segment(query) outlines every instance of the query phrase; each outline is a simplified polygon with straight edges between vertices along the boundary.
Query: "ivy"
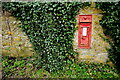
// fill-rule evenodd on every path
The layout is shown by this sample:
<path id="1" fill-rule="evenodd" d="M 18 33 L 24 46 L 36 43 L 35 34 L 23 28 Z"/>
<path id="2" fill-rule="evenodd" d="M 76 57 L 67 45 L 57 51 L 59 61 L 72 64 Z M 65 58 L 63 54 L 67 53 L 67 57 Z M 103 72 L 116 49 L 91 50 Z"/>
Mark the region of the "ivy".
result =
<path id="1" fill-rule="evenodd" d="M 26 3 L 20 2 L 13 2 L 15 3 L 9 2 L 5 2 L 3 3 L 2 4 L 3 10 L 9 11 L 14 16 L 21 21 L 22 25 L 19 27 L 23 29 L 23 30 L 28 36 L 31 42 L 34 46 L 34 48 L 39 55 L 37 60 L 36 62 L 36 66 L 37 64 L 38 68 L 41 66 L 47 70 L 51 71 L 49 72 L 64 68 L 62 66 L 68 62 L 69 63 L 71 63 L 71 61 L 74 61 L 75 57 L 73 56 L 77 55 L 77 53 L 73 51 L 72 45 L 72 41 L 75 29 L 75 27 L 74 27 L 76 22 L 75 19 L 75 15 L 76 17 L 77 13 L 81 7 L 89 5 L 89 3 L 80 3 L 76 2 L 70 3 L 63 3 L 51 2 L 47 3 L 31 2 Z"/>
<path id="2" fill-rule="evenodd" d="M 76 24 L 75 18 L 80 8 L 85 7 L 83 6 L 87 6 L 91 5 L 89 3 L 71 2 L 58 3 L 56 2 L 43 3 L 35 2 L 13 2 L 3 2 L 2 5 L 3 10 L 9 11 L 14 16 L 21 21 L 22 25 L 19 27 L 23 29 L 23 30 L 28 36 L 31 42 L 34 46 L 34 48 L 39 55 L 37 60 L 36 63 L 38 66 L 38 67 L 42 66 L 44 68 L 49 71 L 53 71 L 58 69 L 62 69 L 63 68 L 62 65 L 67 63 L 70 64 L 75 60 L 74 55 L 76 55 L 78 54 L 74 52 L 72 48 L 72 41 L 75 29 L 75 22 Z M 96 4 L 98 9 L 99 8 L 106 13 L 102 14 L 104 15 L 102 21 L 100 22 L 104 30 L 105 35 L 109 35 L 112 41 L 113 42 L 109 41 L 111 45 L 112 48 L 109 51 L 110 55 L 110 59 L 116 64 L 118 65 L 120 64 L 118 60 L 120 55 L 120 39 L 119 34 L 120 36 L 119 17 L 118 13 L 120 10 L 120 6 L 119 8 L 118 2 L 97 2 Z"/>
<path id="3" fill-rule="evenodd" d="M 99 8 L 104 11 L 105 11 L 102 21 L 100 22 L 101 24 L 104 29 L 104 31 L 105 35 L 110 37 L 111 39 L 112 40 L 108 40 L 111 45 L 111 49 L 107 50 L 109 51 L 109 55 L 110 61 L 111 59 L 116 66 L 116 68 L 117 66 L 119 71 L 120 71 L 119 67 L 120 63 L 119 61 L 120 55 L 120 44 L 119 46 L 120 42 L 120 39 L 119 34 L 120 36 L 120 31 L 119 22 L 120 20 L 118 12 L 120 12 L 120 7 L 118 6 L 119 4 L 119 2 L 107 2 L 99 3 L 99 1 L 97 4 L 97 8 Z"/>

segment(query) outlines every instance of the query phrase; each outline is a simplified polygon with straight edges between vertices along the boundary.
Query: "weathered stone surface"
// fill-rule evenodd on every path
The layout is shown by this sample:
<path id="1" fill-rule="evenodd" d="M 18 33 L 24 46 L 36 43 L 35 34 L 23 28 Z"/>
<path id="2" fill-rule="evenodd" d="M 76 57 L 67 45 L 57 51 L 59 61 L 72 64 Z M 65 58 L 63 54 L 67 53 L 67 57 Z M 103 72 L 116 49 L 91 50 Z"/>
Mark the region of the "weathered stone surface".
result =
<path id="1" fill-rule="evenodd" d="M 78 30 L 76 30 L 74 34 L 73 45 L 74 51 L 78 52 L 79 54 L 79 58 L 78 56 L 79 61 L 84 61 L 88 62 L 87 61 L 91 62 L 104 63 L 108 60 L 108 54 L 106 48 L 110 48 L 109 42 L 108 44 L 102 37 L 106 37 L 105 38 L 107 37 L 104 35 L 102 26 L 99 24 L 99 20 L 103 19 L 102 18 L 102 15 L 99 13 L 102 13 L 102 11 L 93 7 L 87 7 L 85 8 L 80 10 L 79 13 L 76 17 L 77 23 L 75 27 L 77 27 L 78 23 L 78 15 L 88 15 L 92 15 L 92 33 L 91 44 L 91 48 L 89 49 L 82 49 L 78 48 Z"/>
<path id="2" fill-rule="evenodd" d="M 30 43 L 28 38 L 25 34 L 18 26 L 19 25 L 21 25 L 20 21 L 16 20 L 16 18 L 12 16 L 10 16 L 10 14 L 6 12 L 0 17 L 2 20 L 0 28 L 1 26 L 2 28 L 2 55 L 16 57 L 21 57 L 21 56 L 23 57 L 32 56 L 34 52 L 32 48 L 32 44 Z"/>

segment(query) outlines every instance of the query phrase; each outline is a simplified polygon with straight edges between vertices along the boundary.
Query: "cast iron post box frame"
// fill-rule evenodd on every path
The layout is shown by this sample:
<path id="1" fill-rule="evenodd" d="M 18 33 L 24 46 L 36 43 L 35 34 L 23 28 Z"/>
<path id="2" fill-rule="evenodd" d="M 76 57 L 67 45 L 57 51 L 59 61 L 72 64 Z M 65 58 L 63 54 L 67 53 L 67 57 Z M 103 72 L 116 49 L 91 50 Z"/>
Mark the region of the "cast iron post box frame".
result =
<path id="1" fill-rule="evenodd" d="M 79 15 L 79 19 L 78 22 L 79 20 L 78 34 L 78 48 L 85 48 L 83 49 L 88 48 L 89 49 L 90 48 L 91 40 L 92 26 L 92 15 Z"/>

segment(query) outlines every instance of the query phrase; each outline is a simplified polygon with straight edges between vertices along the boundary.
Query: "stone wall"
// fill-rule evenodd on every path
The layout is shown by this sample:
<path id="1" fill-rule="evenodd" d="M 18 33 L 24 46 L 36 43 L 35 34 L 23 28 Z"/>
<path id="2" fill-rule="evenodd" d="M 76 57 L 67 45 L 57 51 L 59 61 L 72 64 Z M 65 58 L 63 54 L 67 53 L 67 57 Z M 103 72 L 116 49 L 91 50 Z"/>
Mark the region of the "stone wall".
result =
<path id="1" fill-rule="evenodd" d="M 2 13 L 2 16 L 0 17 L 2 21 L 1 24 L 0 28 L 1 26 L 2 28 L 2 55 L 5 56 L 19 57 L 23 57 L 32 56 L 34 52 L 34 50 L 32 48 L 32 44 L 30 43 L 28 38 L 25 34 L 18 26 L 21 25 L 20 21 L 16 20 L 16 18 L 12 16 L 10 16 L 10 13 L 6 12 Z"/>
<path id="2" fill-rule="evenodd" d="M 102 26 L 100 26 L 99 21 L 100 20 L 102 19 L 102 15 L 99 13 L 102 13 L 102 11 L 91 6 L 90 7 L 86 7 L 82 9 L 81 8 L 77 16 L 76 17 L 77 22 L 76 26 L 77 28 L 78 22 L 78 15 L 92 15 L 92 33 L 91 44 L 91 48 L 89 49 L 82 49 L 78 48 L 78 30 L 76 30 L 74 35 L 73 44 L 74 51 L 78 52 L 79 54 L 79 61 L 84 61 L 89 62 L 87 61 L 94 62 L 99 62 L 103 63 L 107 61 L 108 59 L 108 54 L 106 48 L 110 48 L 109 42 L 108 44 L 102 37 L 103 37 L 107 38 L 106 37 L 103 32 Z M 3 29 L 2 30 L 2 49 L 3 49 L 2 51 L 3 55 L 14 56 L 31 56 L 33 53 L 33 51 L 31 47 L 32 46 L 29 41 L 29 40 L 25 34 L 25 33 L 21 31 L 21 29 L 16 26 L 20 25 L 20 21 L 16 20 L 17 19 L 12 16 L 10 16 L 10 14 L 6 12 L 2 15 L 1 20 L 2 18 L 2 24 L 1 24 Z"/>
<path id="3" fill-rule="evenodd" d="M 76 17 L 77 23 L 75 27 L 78 27 L 78 15 L 92 15 L 92 33 L 91 44 L 91 48 L 89 49 L 82 49 L 78 48 L 78 30 L 76 30 L 74 34 L 73 45 L 74 51 L 78 52 L 79 54 L 79 58 L 78 56 L 79 61 L 92 62 L 101 63 L 105 63 L 108 59 L 108 54 L 106 48 L 110 48 L 109 42 L 108 44 L 102 37 L 107 38 L 104 34 L 103 31 L 103 29 L 99 22 L 99 20 L 103 19 L 102 18 L 102 15 L 99 13 L 102 13 L 102 11 L 98 9 L 94 8 L 94 6 L 89 6 L 91 7 L 85 7 L 84 9 L 80 9 L 79 13 Z"/>

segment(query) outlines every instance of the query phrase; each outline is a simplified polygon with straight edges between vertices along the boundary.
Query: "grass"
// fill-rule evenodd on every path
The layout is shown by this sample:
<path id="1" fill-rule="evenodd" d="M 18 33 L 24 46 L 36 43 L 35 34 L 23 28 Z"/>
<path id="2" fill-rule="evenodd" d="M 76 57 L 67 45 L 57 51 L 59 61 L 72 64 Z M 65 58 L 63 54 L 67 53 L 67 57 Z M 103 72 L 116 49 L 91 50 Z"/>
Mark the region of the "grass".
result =
<path id="1" fill-rule="evenodd" d="M 7 57 L 3 57 L 2 63 L 3 69 L 2 68 L 3 74 L 3 79 L 4 77 L 11 78 L 21 78 L 25 77 L 34 78 L 117 78 L 119 77 L 117 73 L 118 73 L 114 66 L 112 66 L 108 64 L 104 64 L 100 63 L 102 64 L 94 63 L 83 63 L 85 62 L 79 63 L 75 63 L 69 64 L 65 66 L 62 66 L 65 68 L 62 70 L 55 71 L 51 73 L 50 73 L 47 71 L 41 68 L 39 69 L 37 69 L 35 65 L 32 63 L 31 63 L 32 61 L 33 63 L 32 58 L 30 62 L 30 58 L 19 58 L 19 59 Z"/>

